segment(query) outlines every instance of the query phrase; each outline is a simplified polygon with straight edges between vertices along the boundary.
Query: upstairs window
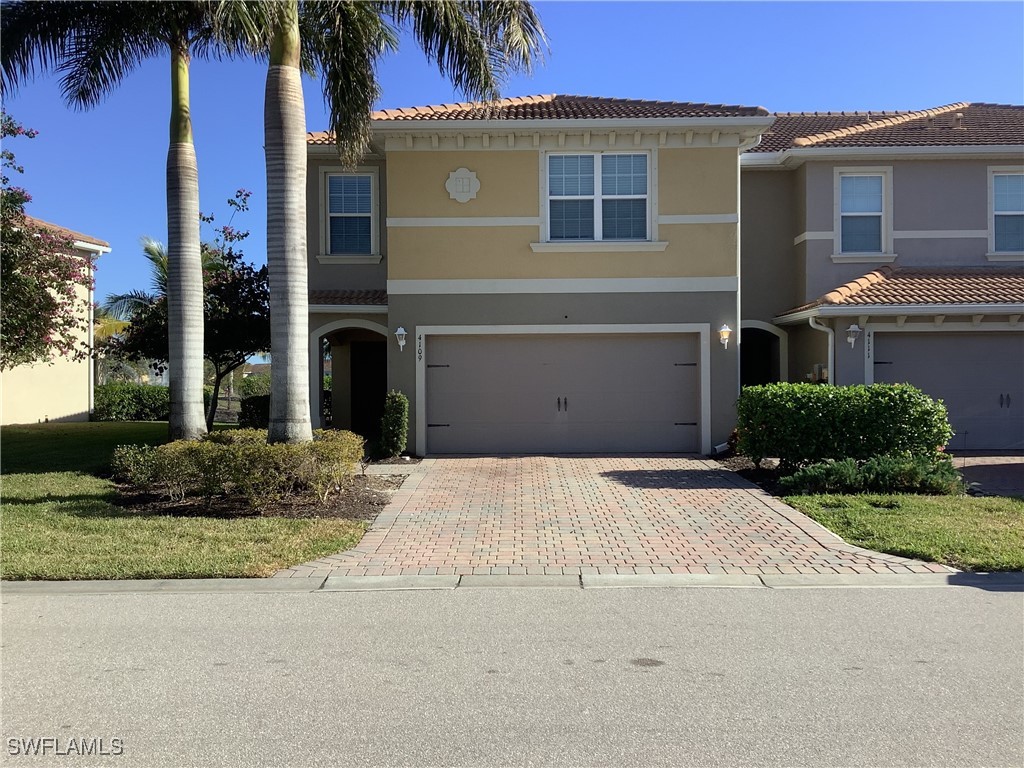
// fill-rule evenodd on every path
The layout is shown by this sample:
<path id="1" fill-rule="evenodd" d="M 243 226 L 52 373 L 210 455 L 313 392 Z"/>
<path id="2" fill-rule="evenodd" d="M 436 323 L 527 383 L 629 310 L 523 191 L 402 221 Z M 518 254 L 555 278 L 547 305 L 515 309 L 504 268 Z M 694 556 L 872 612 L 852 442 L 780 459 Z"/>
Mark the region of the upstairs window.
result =
<path id="1" fill-rule="evenodd" d="M 591 153 L 570 155 L 556 154 L 548 156 L 548 213 L 549 241 L 645 240 L 649 239 L 649 211 L 648 154 Z"/>
<path id="2" fill-rule="evenodd" d="M 992 178 L 993 219 L 992 224 L 993 250 L 997 253 L 1003 252 L 1020 253 L 1024 252 L 1024 173 L 993 173 Z"/>
<path id="3" fill-rule="evenodd" d="M 327 177 L 328 253 L 332 255 L 361 254 L 370 254 L 374 252 L 373 233 L 373 177 L 369 174 L 332 174 Z"/>
<path id="4" fill-rule="evenodd" d="M 884 176 L 880 174 L 862 174 L 844 173 L 839 176 L 840 212 L 840 239 L 841 253 L 882 253 L 884 240 Z"/>

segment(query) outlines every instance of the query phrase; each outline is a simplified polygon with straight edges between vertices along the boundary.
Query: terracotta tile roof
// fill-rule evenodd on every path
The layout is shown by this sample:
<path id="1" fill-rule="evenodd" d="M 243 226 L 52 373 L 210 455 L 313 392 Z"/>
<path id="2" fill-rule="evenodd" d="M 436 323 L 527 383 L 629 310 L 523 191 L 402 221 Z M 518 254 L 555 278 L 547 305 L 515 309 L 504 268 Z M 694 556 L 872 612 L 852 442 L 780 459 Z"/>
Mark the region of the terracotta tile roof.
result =
<path id="1" fill-rule="evenodd" d="M 387 292 L 383 290 L 315 290 L 309 292 L 309 303 L 316 305 L 335 305 L 386 306 L 388 302 Z"/>
<path id="2" fill-rule="evenodd" d="M 802 147 L 976 146 L 981 145 L 1024 145 L 1024 106 L 962 102 L 920 111 L 846 113 L 779 113 L 773 126 L 764 134 L 761 144 L 751 152 L 773 152 Z"/>
<path id="3" fill-rule="evenodd" d="M 991 304 L 1024 305 L 1024 267 L 996 268 L 992 267 L 932 269 L 907 269 L 884 266 L 834 289 L 813 302 L 780 314 L 786 315 L 814 308 L 829 306 L 895 306 L 906 305 Z"/>
<path id="4" fill-rule="evenodd" d="M 30 216 L 26 216 L 26 221 L 39 227 L 46 229 L 59 236 L 67 238 L 72 240 L 86 243 L 106 248 L 110 247 L 109 243 L 86 234 L 79 232 Z"/>
<path id="5" fill-rule="evenodd" d="M 750 107 L 735 105 L 620 99 L 572 95 L 548 94 L 500 99 L 494 102 L 466 102 L 383 110 L 372 113 L 372 120 L 391 122 L 461 120 L 632 119 L 708 118 L 725 117 L 751 117 L 768 116 L 769 112 L 762 107 Z M 332 141 L 326 132 L 310 132 L 307 137 L 308 144 L 328 144 Z"/>

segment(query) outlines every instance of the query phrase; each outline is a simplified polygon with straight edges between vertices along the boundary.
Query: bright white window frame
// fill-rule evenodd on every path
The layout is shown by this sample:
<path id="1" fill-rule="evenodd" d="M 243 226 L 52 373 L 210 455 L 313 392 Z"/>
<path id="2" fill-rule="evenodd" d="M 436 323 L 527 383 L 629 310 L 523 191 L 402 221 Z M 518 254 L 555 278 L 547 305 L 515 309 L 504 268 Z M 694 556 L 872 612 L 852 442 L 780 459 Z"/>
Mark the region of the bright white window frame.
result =
<path id="1" fill-rule="evenodd" d="M 835 167 L 833 188 L 834 216 L 833 226 L 834 246 L 832 261 L 837 262 L 864 263 L 892 263 L 896 257 L 893 245 L 893 190 L 891 166 L 852 166 L 852 167 Z M 844 251 L 842 245 L 842 220 L 844 215 L 855 216 L 860 214 L 842 214 L 841 179 L 848 176 L 880 176 L 882 180 L 882 198 L 880 251 L 858 252 Z M 867 215 L 880 215 L 872 213 Z"/>
<path id="2" fill-rule="evenodd" d="M 627 150 L 546 152 L 541 154 L 542 172 L 541 176 L 542 186 L 542 217 L 544 224 L 544 242 L 557 246 L 571 246 L 575 244 L 609 243 L 634 244 L 651 243 L 655 241 L 653 207 L 654 209 L 654 179 L 655 169 L 653 151 L 644 149 Z M 549 158 L 556 156 L 594 156 L 594 196 L 587 195 L 551 197 L 549 186 Z M 601 157 L 610 155 L 631 156 L 642 155 L 647 158 L 646 168 L 647 186 L 645 195 L 602 195 L 602 168 Z M 552 240 L 550 234 L 550 201 L 555 200 L 592 199 L 594 206 L 594 239 L 560 239 Z M 642 239 L 603 239 L 603 208 L 601 204 L 604 199 L 612 200 L 629 199 L 644 199 L 646 203 L 646 237 Z"/>
<path id="3" fill-rule="evenodd" d="M 998 214 L 995 210 L 995 177 L 1005 175 L 1024 175 L 1024 166 L 1017 166 L 989 166 L 988 171 L 988 177 L 987 181 L 988 213 L 987 223 L 988 231 L 988 251 L 987 256 L 990 261 L 1024 261 L 1024 251 L 997 251 L 995 239 L 995 215 L 1018 215 L 1010 212 L 1002 212 Z M 1024 210 L 1019 213 L 1024 214 Z"/>
<path id="4" fill-rule="evenodd" d="M 319 252 L 317 256 L 318 262 L 322 264 L 373 264 L 380 263 L 382 256 L 381 252 L 379 226 L 380 208 L 379 168 L 374 166 L 361 166 L 351 170 L 340 166 L 325 167 L 320 168 L 319 186 L 321 203 L 319 207 L 319 227 L 320 237 Z M 336 176 L 366 176 L 370 177 L 371 197 L 370 226 L 371 245 L 369 254 L 342 254 L 330 252 L 330 222 L 332 215 L 329 211 L 329 179 Z"/>

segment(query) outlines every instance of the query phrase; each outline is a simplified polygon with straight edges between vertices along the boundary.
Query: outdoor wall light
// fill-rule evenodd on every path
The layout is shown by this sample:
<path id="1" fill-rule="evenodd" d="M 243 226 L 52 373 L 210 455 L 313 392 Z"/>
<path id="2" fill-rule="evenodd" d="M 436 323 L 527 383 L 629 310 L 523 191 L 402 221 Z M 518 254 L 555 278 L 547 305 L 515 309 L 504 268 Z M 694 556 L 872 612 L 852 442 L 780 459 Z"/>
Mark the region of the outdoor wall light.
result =
<path id="1" fill-rule="evenodd" d="M 395 334 L 399 347 L 400 351 L 403 351 L 405 346 L 407 337 L 407 333 L 404 327 L 399 326 L 396 331 Z"/>
<path id="2" fill-rule="evenodd" d="M 720 341 L 724 348 L 728 349 L 728 344 L 732 331 L 732 330 L 727 324 L 723 324 L 719 331 Z"/>
<path id="3" fill-rule="evenodd" d="M 847 330 L 846 339 L 852 349 L 855 345 L 857 339 L 863 330 L 855 323 L 851 324 Z"/>

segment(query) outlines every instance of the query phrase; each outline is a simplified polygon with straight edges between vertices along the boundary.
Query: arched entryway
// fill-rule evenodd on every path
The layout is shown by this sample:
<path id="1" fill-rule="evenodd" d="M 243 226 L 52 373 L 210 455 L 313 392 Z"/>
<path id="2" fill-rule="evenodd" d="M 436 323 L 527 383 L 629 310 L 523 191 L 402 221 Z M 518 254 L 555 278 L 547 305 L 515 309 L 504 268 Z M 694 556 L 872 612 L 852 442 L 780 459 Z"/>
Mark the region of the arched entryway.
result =
<path id="1" fill-rule="evenodd" d="M 348 429 L 370 440 L 377 438 L 387 386 L 387 327 L 371 321 L 354 318 L 330 322 L 312 331 L 310 337 L 310 355 L 312 419 L 314 427 Z M 331 386 L 329 412 L 325 415 L 323 382 L 325 370 L 325 360 L 328 356 L 330 361 Z"/>
<path id="2" fill-rule="evenodd" d="M 742 338 L 740 348 L 740 369 L 741 386 L 752 386 L 788 380 L 788 353 L 786 332 L 775 326 L 758 321 L 742 321 Z"/>

